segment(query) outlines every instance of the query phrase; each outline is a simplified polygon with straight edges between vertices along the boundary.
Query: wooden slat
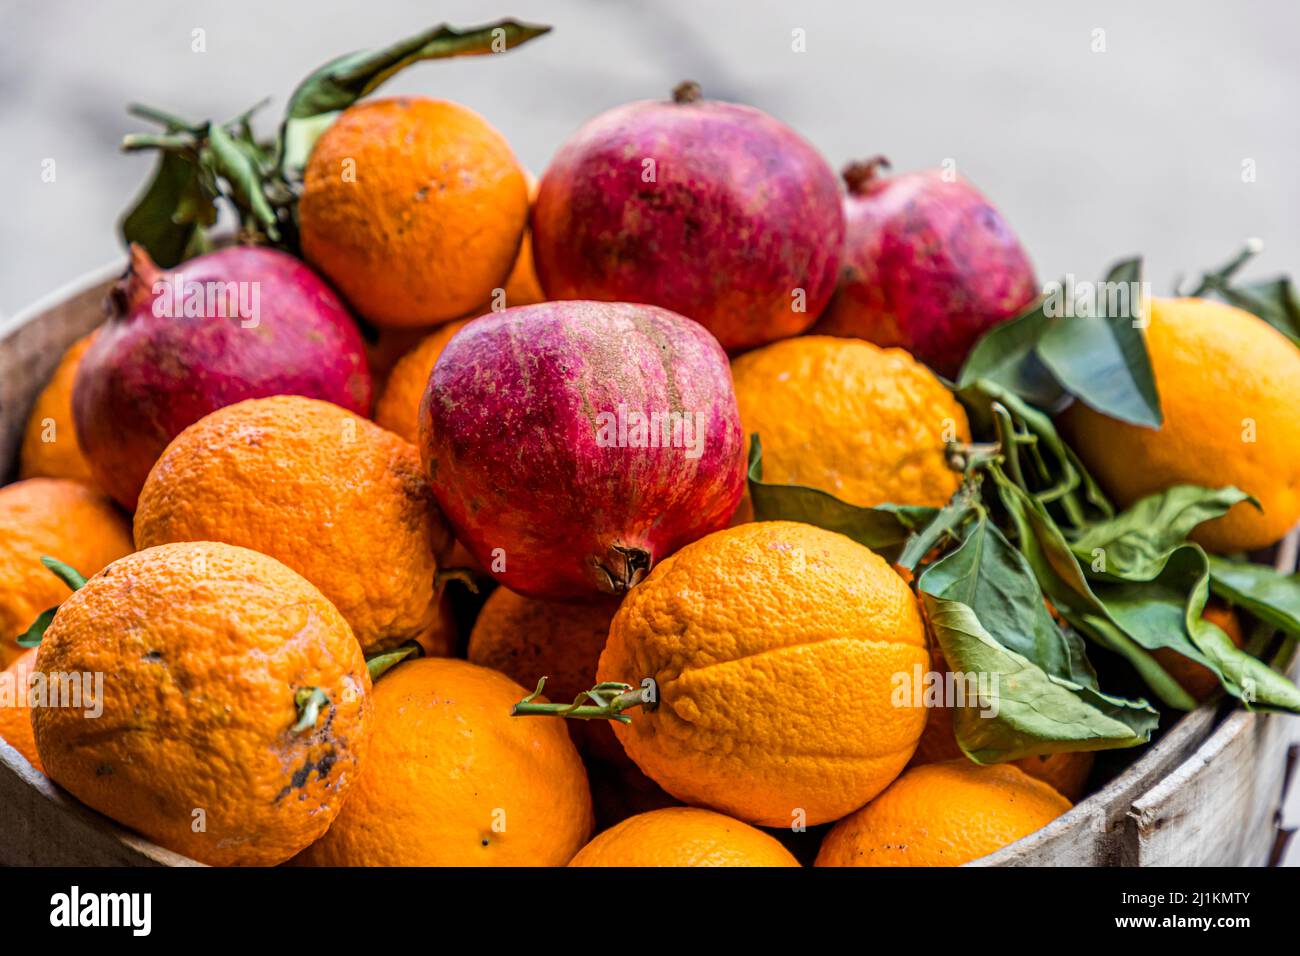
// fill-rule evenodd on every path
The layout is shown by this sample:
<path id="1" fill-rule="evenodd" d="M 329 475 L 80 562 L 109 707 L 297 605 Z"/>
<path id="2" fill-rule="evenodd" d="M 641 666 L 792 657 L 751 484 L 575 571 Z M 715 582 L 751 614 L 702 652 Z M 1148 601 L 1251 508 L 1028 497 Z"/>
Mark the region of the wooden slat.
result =
<path id="1" fill-rule="evenodd" d="M 1266 865 L 1273 844 L 1277 814 L 1281 802 L 1286 755 L 1290 737 L 1288 724 L 1294 717 L 1234 711 L 1199 750 L 1135 801 L 1129 818 L 1138 865 L 1179 866 L 1221 865 L 1252 866 Z"/>
<path id="2" fill-rule="evenodd" d="M 191 866 L 200 865 L 189 859 L 162 848 L 124 829 L 81 804 L 36 770 L 8 744 L 0 739 L 0 865 Z"/>

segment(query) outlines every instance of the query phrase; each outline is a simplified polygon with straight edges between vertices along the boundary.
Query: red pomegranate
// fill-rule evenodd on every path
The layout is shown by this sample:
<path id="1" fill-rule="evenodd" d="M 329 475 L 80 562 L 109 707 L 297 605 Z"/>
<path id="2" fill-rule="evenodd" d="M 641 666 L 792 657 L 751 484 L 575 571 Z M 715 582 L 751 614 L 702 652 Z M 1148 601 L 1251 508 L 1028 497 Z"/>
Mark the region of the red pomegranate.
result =
<path id="1" fill-rule="evenodd" d="M 889 165 L 882 157 L 848 166 L 843 175 L 850 191 L 845 201 L 847 229 L 843 266 L 838 290 L 815 329 L 820 333 L 863 338 L 882 346 L 900 346 L 944 376 L 955 377 L 973 344 L 989 327 L 1019 314 L 1039 293 L 1033 269 L 1017 238 L 996 209 L 969 183 L 934 169 L 883 177 L 878 170 Z"/>
<path id="2" fill-rule="evenodd" d="M 252 247 L 227 248 L 189 260 L 170 273 L 162 273 L 141 247 L 133 246 L 129 271 L 110 295 L 110 316 L 79 364 L 73 392 L 73 414 L 77 435 L 96 482 L 125 507 L 133 511 L 148 473 L 171 439 L 189 425 L 216 409 L 245 399 L 291 394 L 326 400 L 363 415 L 369 415 L 372 387 L 361 337 L 349 313 L 328 286 L 300 260 L 279 251 Z"/>
<path id="3" fill-rule="evenodd" d="M 471 321 L 448 342 L 433 371 L 420 407 L 420 446 L 435 495 L 462 545 L 501 583 L 527 596 L 550 599 L 580 599 L 626 592 L 660 559 L 699 537 L 725 527 L 743 492 L 744 442 L 727 358 L 715 339 L 697 323 L 655 306 L 583 301 L 556 301 L 502 310 Z"/>
<path id="4" fill-rule="evenodd" d="M 671 101 L 642 101 L 621 106 L 592 119 L 562 146 L 542 179 L 533 211 L 532 232 L 536 270 L 548 298 L 648 302 L 700 321 L 731 352 L 802 333 L 815 319 L 833 293 L 845 230 L 839 190 L 832 170 L 812 146 L 788 127 L 759 110 L 741 105 L 700 99 L 697 84 L 680 85 Z"/>

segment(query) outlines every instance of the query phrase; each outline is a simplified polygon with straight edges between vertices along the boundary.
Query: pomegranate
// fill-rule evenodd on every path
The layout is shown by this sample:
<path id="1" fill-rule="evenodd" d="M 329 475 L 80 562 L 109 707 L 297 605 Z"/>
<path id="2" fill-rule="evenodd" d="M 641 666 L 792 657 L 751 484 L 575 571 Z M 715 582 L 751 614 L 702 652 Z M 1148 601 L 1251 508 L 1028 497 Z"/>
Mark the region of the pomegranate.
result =
<path id="1" fill-rule="evenodd" d="M 989 328 L 1020 313 L 1038 295 L 1034 270 L 1016 237 L 997 210 L 969 183 L 934 169 L 883 177 L 878 172 L 889 163 L 881 157 L 848 166 L 843 175 L 850 191 L 845 201 L 847 230 L 843 270 L 837 292 L 815 329 L 820 333 L 863 338 L 881 346 L 900 346 L 941 374 L 953 378 L 976 340 Z"/>
<path id="2" fill-rule="evenodd" d="M 299 259 L 267 248 L 231 247 L 192 259 L 171 273 L 162 273 L 141 247 L 132 245 L 130 270 L 109 295 L 110 316 L 81 361 L 73 388 L 73 416 L 78 438 L 96 482 L 127 509 L 133 510 L 148 473 L 169 442 L 186 427 L 216 409 L 245 399 L 292 394 L 327 400 L 362 415 L 369 415 L 372 387 L 362 340 L 350 315 L 332 290 Z"/>
<path id="3" fill-rule="evenodd" d="M 499 582 L 524 595 L 548 599 L 580 599 L 627 592 L 661 558 L 701 536 L 725 527 L 741 496 L 744 480 L 743 437 L 727 359 L 716 340 L 699 324 L 655 306 L 585 301 L 557 301 L 507 309 L 472 320 L 449 341 L 435 366 L 420 406 L 420 445 L 435 496 L 463 545 Z"/>
<path id="4" fill-rule="evenodd" d="M 531 223 L 536 270 L 548 298 L 646 302 L 662 306 L 699 321 L 731 352 L 802 333 L 823 309 L 834 290 L 845 228 L 838 185 L 827 162 L 796 132 L 756 108 L 700 99 L 697 84 L 679 85 L 672 101 L 643 101 L 620 106 L 589 121 L 561 148 L 540 183 Z"/>

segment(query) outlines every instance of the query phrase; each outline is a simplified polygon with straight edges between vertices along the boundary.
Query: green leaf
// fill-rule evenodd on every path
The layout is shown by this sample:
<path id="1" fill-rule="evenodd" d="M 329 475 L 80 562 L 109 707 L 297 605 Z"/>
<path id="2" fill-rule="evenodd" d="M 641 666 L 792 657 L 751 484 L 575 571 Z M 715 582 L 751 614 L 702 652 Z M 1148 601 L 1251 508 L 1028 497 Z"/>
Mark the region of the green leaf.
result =
<path id="1" fill-rule="evenodd" d="M 1156 385 L 1140 324 L 1141 259 L 1128 259 L 1114 266 L 1103 281 L 1092 308 L 1070 317 L 1056 317 L 1037 342 L 1037 355 L 1067 391 L 1100 413 L 1132 424 L 1156 428 L 1163 422 Z M 1133 290 L 1114 298 L 1104 290 Z"/>
<path id="2" fill-rule="evenodd" d="M 1027 310 L 1017 317 L 994 326 L 978 341 L 968 356 L 958 377 L 958 389 L 968 388 L 980 380 L 999 386 L 1042 408 L 1055 409 L 1063 405 L 1066 393 L 1038 357 L 1035 351 L 1039 340 L 1051 322 L 1044 310 L 1045 299 L 1040 298 Z"/>
<path id="3" fill-rule="evenodd" d="M 1098 572 L 1127 576 L 1149 577 L 1157 574 L 1172 549 L 1185 543 L 1189 534 L 1201 523 L 1222 516 L 1236 503 L 1255 500 L 1233 487 L 1213 489 L 1190 485 L 1178 485 L 1139 500 L 1120 515 L 1089 525 L 1086 531 L 1072 542 L 1072 551 L 1082 563 L 1093 564 L 1099 551 L 1105 567 Z"/>
<path id="4" fill-rule="evenodd" d="M 927 614 L 946 655 L 953 654 L 952 671 L 965 675 L 997 675 L 986 679 L 986 691 L 976 703 L 953 708 L 954 731 L 964 753 L 978 763 L 993 763 L 1046 753 L 1121 748 L 1144 744 L 1159 721 L 1158 713 L 1141 702 L 1130 702 L 1086 693 L 1084 689 L 1051 677 L 1027 659 L 1000 646 L 982 626 L 973 611 L 962 603 L 922 594 Z"/>
<path id="5" fill-rule="evenodd" d="M 550 31 L 549 26 L 527 24 L 509 19 L 460 31 L 445 24 L 434 27 L 380 49 L 360 51 L 333 59 L 316 70 L 301 82 L 290 97 L 281 134 L 280 171 L 288 179 L 298 178 L 318 137 L 339 113 L 373 91 L 396 73 L 421 60 L 504 52 Z"/>
<path id="6" fill-rule="evenodd" d="M 923 573 L 918 586 L 921 591 L 968 606 L 1001 646 L 1026 658 L 1048 673 L 1080 683 L 1096 683 L 1091 667 L 1078 656 L 1078 647 L 1071 644 L 1048 612 L 1043 595 L 1026 560 L 990 521 L 981 517 L 972 527 L 960 547 L 929 566 Z"/>
<path id="7" fill-rule="evenodd" d="M 29 648 L 38 646 L 48 628 L 52 622 L 58 609 L 59 604 L 42 612 L 28 629 L 16 638 L 17 645 L 24 648 Z"/>
<path id="8" fill-rule="evenodd" d="M 75 569 L 58 559 L 48 556 L 41 556 L 41 563 L 74 592 L 86 584 L 87 579 Z"/>
<path id="9" fill-rule="evenodd" d="M 849 504 L 823 491 L 805 486 L 767 483 L 762 480 L 762 446 L 756 432 L 751 437 L 748 470 L 749 491 L 756 520 L 785 520 L 798 521 L 841 533 L 874 550 L 887 551 L 900 547 L 915 532 L 926 526 L 939 513 L 939 509 L 925 506 L 904 506 L 888 504 L 871 507 L 861 507 Z"/>
<path id="10" fill-rule="evenodd" d="M 366 658 L 367 669 L 372 683 L 378 681 L 381 676 L 393 667 L 410 656 L 421 652 L 420 646 L 416 643 L 410 643 L 387 652 L 376 654 Z"/>
<path id="11" fill-rule="evenodd" d="M 218 124 L 210 124 L 207 133 L 207 147 L 199 153 L 201 161 L 229 184 L 237 208 L 249 210 L 273 241 L 279 239 L 276 214 L 270 205 L 263 190 L 263 171 L 258 164 L 256 154 Z"/>
<path id="12" fill-rule="evenodd" d="M 185 260 L 189 251 L 204 244 L 205 230 L 216 222 L 215 192 L 206 188 L 194 156 L 181 152 L 165 151 L 160 154 L 152 179 L 122 220 L 121 229 L 125 243 L 138 243 L 148 251 L 152 259 L 162 268 L 170 268 Z"/>
<path id="13" fill-rule="evenodd" d="M 321 708 L 329 703 L 329 696 L 324 690 L 318 687 L 300 688 L 295 694 L 294 700 L 298 715 L 298 719 L 291 729 L 292 733 L 302 733 L 314 728 L 319 719 Z"/>
<path id="14" fill-rule="evenodd" d="M 1209 556 L 1210 585 L 1213 591 L 1231 603 L 1244 608 L 1257 618 L 1293 637 L 1300 637 L 1300 575 L 1281 573 L 1272 568 L 1252 563 L 1232 561 L 1215 556 Z"/>
<path id="15" fill-rule="evenodd" d="M 964 752 L 980 763 L 1012 759 L 1033 754 L 1130 746 L 1146 741 L 1159 718 L 1145 701 L 1128 701 L 1101 693 L 1079 636 L 1059 627 L 1046 609 L 1044 597 L 1028 564 L 993 524 L 983 518 L 973 524 L 961 546 L 923 571 L 917 584 L 933 630 L 953 674 L 981 676 L 982 700 L 954 708 L 954 728 Z"/>

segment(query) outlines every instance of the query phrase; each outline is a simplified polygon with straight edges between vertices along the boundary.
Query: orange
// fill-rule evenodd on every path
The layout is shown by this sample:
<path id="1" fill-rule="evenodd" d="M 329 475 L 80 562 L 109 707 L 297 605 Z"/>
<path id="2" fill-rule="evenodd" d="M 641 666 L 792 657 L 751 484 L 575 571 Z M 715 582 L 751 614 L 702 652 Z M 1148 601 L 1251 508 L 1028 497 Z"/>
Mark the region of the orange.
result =
<path id="1" fill-rule="evenodd" d="M 374 419 L 376 423 L 400 436 L 412 444 L 418 444 L 419 428 L 419 406 L 435 364 L 446 344 L 466 323 L 466 319 L 443 325 L 422 339 L 394 365 L 376 403 Z"/>
<path id="2" fill-rule="evenodd" d="M 299 210 L 302 249 L 306 259 L 323 272 L 365 318 L 379 326 L 427 326 L 462 316 L 490 300 L 493 289 L 503 287 L 516 259 L 528 214 L 528 191 L 524 173 L 505 139 L 475 111 L 451 102 L 418 97 L 394 97 L 366 101 L 346 109 L 316 143 L 306 168 Z"/>
<path id="3" fill-rule="evenodd" d="M 1221 687 L 1220 681 L 1210 669 L 1168 648 L 1159 648 L 1152 652 L 1158 663 L 1198 702 L 1203 702 Z M 1232 609 L 1223 604 L 1213 603 L 1206 606 L 1202 615 L 1204 619 L 1216 625 L 1223 630 L 1238 648 L 1243 647 L 1245 639 L 1240 622 Z"/>
<path id="4" fill-rule="evenodd" d="M 697 808 L 680 807 L 657 810 L 633 816 L 596 836 L 568 863 L 572 867 L 798 867 L 798 861 L 771 835 L 725 815 Z"/>
<path id="5" fill-rule="evenodd" d="M 37 648 L 31 648 L 14 660 L 0 675 L 0 739 L 9 744 L 39 771 L 44 771 L 35 745 L 29 705 L 29 677 L 35 666 Z"/>
<path id="6" fill-rule="evenodd" d="M 612 732 L 607 730 L 608 738 L 618 755 L 618 760 L 602 752 L 597 758 L 592 756 L 593 749 L 589 747 L 586 762 L 597 829 L 606 829 L 634 815 L 667 807 L 680 806 L 680 802 L 667 793 L 630 761 L 614 739 Z M 599 721 L 586 722 L 569 721 L 570 728 L 599 725 Z"/>
<path id="7" fill-rule="evenodd" d="M 42 556 L 55 557 L 87 577 L 133 550 L 129 522 L 108 498 L 77 480 L 33 478 L 0 488 L 0 668 L 8 665 L 24 651 L 14 642 L 45 610 L 61 602 L 70 590 L 40 562 Z"/>
<path id="8" fill-rule="evenodd" d="M 630 710 L 631 723 L 612 725 L 629 756 L 645 773 L 676 798 L 760 825 L 787 827 L 796 821 L 811 825 L 835 820 L 865 803 L 887 786 L 910 759 L 925 722 L 925 709 L 894 705 L 892 694 L 895 678 L 927 663 L 926 633 L 911 590 L 881 557 L 845 536 L 796 522 L 777 521 L 743 524 L 701 538 L 659 564 L 624 600 L 611 625 L 609 639 L 599 663 L 598 679 L 638 685 L 647 677 L 657 682 L 658 706 Z"/>
<path id="9" fill-rule="evenodd" d="M 524 231 L 519 251 L 504 288 L 505 295 L 503 306 L 512 307 L 534 304 L 547 301 L 536 273 L 532 250 L 531 227 L 527 227 Z M 531 172 L 525 170 L 530 208 L 537 198 L 538 182 Z"/>
<path id="10" fill-rule="evenodd" d="M 38 395 L 27 420 L 20 451 L 20 478 L 41 477 L 64 478 L 93 483 L 90 469 L 79 444 L 73 422 L 71 405 L 72 387 L 80 361 L 95 336 L 94 331 L 76 341 L 67 349 L 56 367 L 50 380 Z"/>
<path id="11" fill-rule="evenodd" d="M 1079 751 L 1030 756 L 1009 762 L 1033 777 L 1046 782 L 1071 801 L 1077 801 L 1082 797 L 1094 762 L 1094 753 Z M 956 740 L 951 709 L 946 706 L 928 708 L 927 723 L 910 766 L 966 758 Z M 936 644 L 931 646 L 931 670 L 940 674 L 946 674 L 950 668 Z"/>
<path id="12" fill-rule="evenodd" d="M 361 651 L 342 616 L 316 588 L 273 558 L 213 541 L 151 547 L 113 563 L 64 602 L 39 647 L 37 675 L 83 692 L 33 709 L 36 745 L 48 775 L 84 803 L 170 849 L 213 865 L 270 865 L 284 861 L 325 832 L 352 785 L 371 730 L 370 683 Z M 319 709 L 302 706 L 315 695 Z"/>
<path id="13" fill-rule="evenodd" d="M 874 801 L 839 822 L 825 837 L 816 861 L 816 866 L 957 866 L 985 856 L 1036 831 L 1070 809 L 1072 804 L 1050 786 L 1007 764 L 981 766 L 963 759 L 910 768 Z"/>
<path id="14" fill-rule="evenodd" d="M 1285 336 L 1254 315 L 1228 305 L 1201 299 L 1151 299 L 1145 337 L 1163 412 L 1163 423 L 1159 429 L 1144 428 L 1108 418 L 1076 401 L 1063 419 L 1076 450 L 1106 491 L 1122 506 L 1180 483 L 1211 487 L 1234 486 L 1258 499 L 1263 511 L 1246 501 L 1233 506 L 1227 514 L 1199 526 L 1191 537 L 1209 550 L 1224 553 L 1263 548 L 1281 539 L 1300 519 L 1300 350 Z"/>
<path id="15" fill-rule="evenodd" d="M 763 451 L 763 477 L 769 482 L 812 486 L 858 506 L 887 504 L 943 506 L 960 485 L 960 477 L 945 461 L 945 442 L 971 440 L 967 416 L 955 398 L 927 368 L 900 349 L 883 349 L 865 341 L 825 336 L 803 336 L 780 341 L 735 358 L 732 369 L 740 415 L 746 435 L 759 433 Z"/>
<path id="16" fill-rule="evenodd" d="M 367 653 L 420 639 L 440 626 L 435 573 L 451 538 L 427 488 L 416 449 L 403 439 L 334 404 L 298 396 L 280 396 L 242 401 L 215 411 L 178 434 L 155 464 L 142 491 L 134 525 L 137 545 L 147 547 L 173 541 L 213 540 L 255 549 L 278 559 L 311 581 L 338 607 Z"/>
<path id="17" fill-rule="evenodd" d="M 375 394 L 380 395 L 396 363 L 424 339 L 431 332 L 428 328 L 411 327 L 392 329 L 374 329 L 371 337 L 362 337 L 368 364 L 370 370 Z"/>
<path id="18" fill-rule="evenodd" d="M 296 861 L 303 864 L 333 866 L 561 866 L 568 862 L 591 834 L 591 798 L 583 765 L 563 726 L 555 720 L 510 717 L 511 706 L 523 696 L 525 689 L 498 672 L 455 659 L 423 658 L 398 665 L 375 684 L 376 731 L 369 755 L 350 798 L 328 833 Z"/>
<path id="19" fill-rule="evenodd" d="M 604 600 L 589 604 L 551 602 L 525 597 L 499 585 L 485 601 L 471 632 L 467 655 L 471 662 L 497 670 L 531 690 L 541 676 L 546 676 L 545 694 L 550 701 L 569 702 L 596 683 L 597 662 L 606 642 L 610 623 L 618 606 L 618 600 Z M 601 730 L 614 749 L 621 752 L 603 722 L 574 722 L 568 725 L 580 746 Z"/>

